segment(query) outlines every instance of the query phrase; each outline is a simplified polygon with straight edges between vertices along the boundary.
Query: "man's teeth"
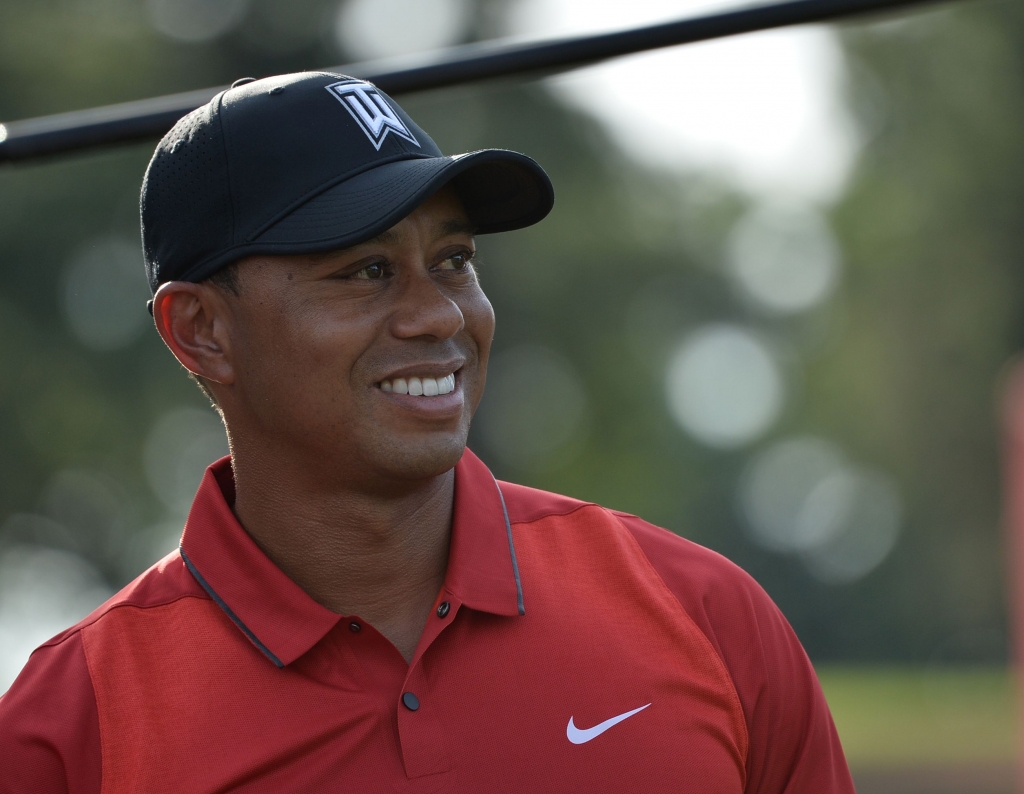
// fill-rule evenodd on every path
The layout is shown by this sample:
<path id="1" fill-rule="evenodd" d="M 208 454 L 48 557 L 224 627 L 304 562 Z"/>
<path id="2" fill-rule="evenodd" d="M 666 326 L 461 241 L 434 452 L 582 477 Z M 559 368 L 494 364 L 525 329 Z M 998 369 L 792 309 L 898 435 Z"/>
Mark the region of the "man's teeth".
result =
<path id="1" fill-rule="evenodd" d="M 455 390 L 455 382 L 454 373 L 440 379 L 427 377 L 423 378 L 415 377 L 381 381 L 379 388 L 385 392 L 430 397 L 449 394 Z"/>

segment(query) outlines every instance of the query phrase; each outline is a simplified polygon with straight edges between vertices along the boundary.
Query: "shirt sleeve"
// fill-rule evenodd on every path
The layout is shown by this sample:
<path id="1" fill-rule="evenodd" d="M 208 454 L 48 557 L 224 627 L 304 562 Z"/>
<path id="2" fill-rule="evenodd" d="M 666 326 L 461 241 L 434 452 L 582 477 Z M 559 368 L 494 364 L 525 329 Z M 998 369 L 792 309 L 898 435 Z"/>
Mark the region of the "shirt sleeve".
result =
<path id="1" fill-rule="evenodd" d="M 0 699 L 0 794 L 99 794 L 101 782 L 101 762 L 98 711 L 79 632 L 75 632 L 38 648 L 11 687 Z"/>
<path id="2" fill-rule="evenodd" d="M 854 794 L 854 787 L 834 724 L 814 669 L 789 623 L 761 587 L 746 573 L 718 554 L 627 514 L 617 514 L 638 542 L 649 561 L 717 651 L 729 671 L 742 704 L 749 735 L 746 794 Z"/>

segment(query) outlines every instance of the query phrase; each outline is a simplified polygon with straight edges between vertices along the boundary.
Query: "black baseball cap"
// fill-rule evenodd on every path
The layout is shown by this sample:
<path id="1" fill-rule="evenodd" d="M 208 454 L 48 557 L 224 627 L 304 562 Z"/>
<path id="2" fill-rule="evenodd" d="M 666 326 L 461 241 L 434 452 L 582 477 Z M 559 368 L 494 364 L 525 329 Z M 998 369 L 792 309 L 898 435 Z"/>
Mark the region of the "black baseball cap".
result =
<path id="1" fill-rule="evenodd" d="M 553 205 L 553 188 L 544 170 L 528 156 L 506 150 L 488 149 L 445 157 L 434 142 L 394 101 L 370 83 L 344 75 L 321 72 L 303 72 L 255 80 L 241 80 L 180 120 L 159 143 L 146 171 L 141 194 L 141 217 L 144 258 L 152 291 L 168 280 L 200 281 L 234 261 L 249 255 L 311 253 L 343 248 L 368 240 L 394 225 L 445 184 L 452 184 L 478 234 L 506 231 L 532 225 L 546 216 Z"/>

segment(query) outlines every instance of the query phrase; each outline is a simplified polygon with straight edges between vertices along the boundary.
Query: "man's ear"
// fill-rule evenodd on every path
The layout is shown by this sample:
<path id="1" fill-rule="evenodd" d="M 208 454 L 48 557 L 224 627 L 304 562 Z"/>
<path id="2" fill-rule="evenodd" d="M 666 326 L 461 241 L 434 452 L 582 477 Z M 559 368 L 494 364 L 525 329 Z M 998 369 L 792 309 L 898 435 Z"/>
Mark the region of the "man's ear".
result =
<path id="1" fill-rule="evenodd" d="M 223 293 L 211 284 L 172 281 L 161 284 L 153 299 L 153 316 L 158 333 L 179 362 L 190 372 L 209 381 L 227 385 L 234 382 L 234 371 L 231 355 L 229 327 L 232 318 Z"/>

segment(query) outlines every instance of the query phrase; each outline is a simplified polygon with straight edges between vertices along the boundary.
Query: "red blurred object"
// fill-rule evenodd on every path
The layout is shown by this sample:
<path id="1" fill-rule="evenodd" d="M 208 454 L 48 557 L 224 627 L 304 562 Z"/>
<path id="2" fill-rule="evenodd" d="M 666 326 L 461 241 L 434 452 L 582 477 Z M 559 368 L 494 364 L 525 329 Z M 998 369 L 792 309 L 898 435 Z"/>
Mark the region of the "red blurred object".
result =
<path id="1" fill-rule="evenodd" d="M 1012 362 L 1008 367 L 1002 391 L 1002 416 L 1004 431 L 1003 464 L 1003 487 L 1005 538 L 1007 566 L 1011 650 L 1013 667 L 1018 681 L 1022 680 L 1021 672 L 1024 661 L 1024 357 Z M 1016 792 L 1024 794 L 1024 765 L 1018 760 Z M 1018 693 L 1018 713 L 1024 719 L 1024 695 Z M 1019 752 L 1018 759 L 1024 759 L 1024 752 Z M 1019 686 L 1017 692 L 1024 692 Z"/>

